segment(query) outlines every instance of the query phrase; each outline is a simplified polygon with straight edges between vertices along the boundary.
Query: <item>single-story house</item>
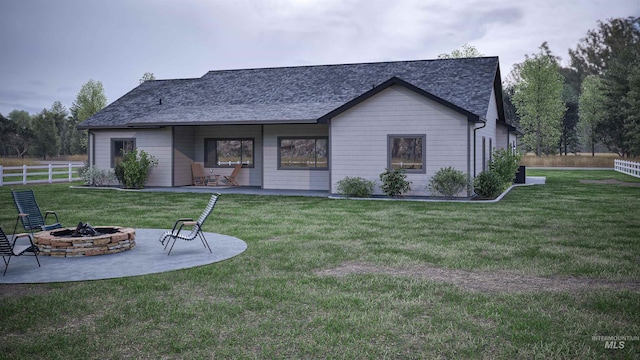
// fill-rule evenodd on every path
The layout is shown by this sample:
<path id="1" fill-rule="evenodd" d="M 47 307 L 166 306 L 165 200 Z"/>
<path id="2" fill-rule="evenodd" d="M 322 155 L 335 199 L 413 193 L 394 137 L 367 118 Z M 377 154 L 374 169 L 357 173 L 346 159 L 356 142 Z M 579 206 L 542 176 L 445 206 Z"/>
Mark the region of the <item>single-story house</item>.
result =
<path id="1" fill-rule="evenodd" d="M 273 189 L 324 190 L 337 194 L 337 182 L 346 177 L 358 177 L 378 181 L 379 174 L 387 168 L 405 168 L 413 189 L 408 195 L 430 195 L 425 188 L 430 177 L 441 168 L 451 166 L 466 173 L 471 179 L 488 167 L 492 149 L 516 146 L 516 129 L 505 121 L 498 57 L 468 58 L 211 71 L 199 78 L 146 81 L 82 123 L 78 127 L 88 130 L 89 165 L 102 169 L 110 169 L 126 149 L 140 148 L 158 159 L 158 165 L 152 171 L 146 186 L 174 187 L 192 184 L 191 164 L 198 161 L 211 174 L 228 175 L 239 161 L 244 165 L 237 179 L 241 185 Z"/>

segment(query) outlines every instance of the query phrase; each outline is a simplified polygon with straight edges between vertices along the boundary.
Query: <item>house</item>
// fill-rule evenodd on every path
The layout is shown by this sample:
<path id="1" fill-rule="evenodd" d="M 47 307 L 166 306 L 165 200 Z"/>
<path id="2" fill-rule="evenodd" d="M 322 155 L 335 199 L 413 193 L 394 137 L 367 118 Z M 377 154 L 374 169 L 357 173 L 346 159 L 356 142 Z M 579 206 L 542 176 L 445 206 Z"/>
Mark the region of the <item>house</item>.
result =
<path id="1" fill-rule="evenodd" d="M 191 164 L 198 161 L 212 174 L 228 175 L 237 162 L 244 164 L 238 178 L 241 185 L 273 189 L 325 190 L 336 194 L 338 181 L 348 176 L 375 180 L 387 168 L 405 167 L 412 189 L 409 195 L 429 195 L 425 188 L 430 177 L 441 168 L 451 166 L 464 172 L 472 179 L 488 166 L 492 149 L 516 146 L 516 129 L 505 121 L 498 57 L 469 58 L 210 71 L 200 78 L 146 81 L 80 124 L 79 128 L 89 130 L 89 164 L 101 169 L 111 168 L 126 149 L 139 148 L 158 158 L 158 166 L 152 170 L 147 185 L 172 187 L 191 185 Z"/>

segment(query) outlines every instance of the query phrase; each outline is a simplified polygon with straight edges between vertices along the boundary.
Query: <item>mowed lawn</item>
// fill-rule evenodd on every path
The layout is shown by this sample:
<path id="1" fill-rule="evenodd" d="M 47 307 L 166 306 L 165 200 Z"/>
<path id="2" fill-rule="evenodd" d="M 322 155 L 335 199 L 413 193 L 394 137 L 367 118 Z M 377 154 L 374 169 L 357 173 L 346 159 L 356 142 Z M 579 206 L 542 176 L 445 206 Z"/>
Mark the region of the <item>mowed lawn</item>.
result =
<path id="1" fill-rule="evenodd" d="M 96 359 L 313 358 L 350 359 L 410 358 L 496 358 L 500 359 L 555 358 L 577 359 L 635 358 L 640 351 L 640 340 L 628 340 L 611 350 L 593 336 L 640 336 L 640 187 L 611 183 L 583 183 L 579 180 L 640 181 L 613 171 L 528 171 L 528 175 L 547 176 L 547 185 L 515 188 L 499 203 L 456 203 L 336 200 L 319 198 L 223 195 L 204 230 L 237 236 L 248 243 L 247 251 L 232 259 L 212 265 L 154 275 L 87 282 L 0 286 L 0 358 Z M 68 184 L 32 186 L 42 210 L 57 210 L 63 224 L 72 226 L 83 220 L 94 225 L 121 225 L 139 228 L 170 228 L 177 217 L 198 216 L 208 199 L 208 194 L 125 192 L 106 190 L 70 189 Z M 7 186 L 0 189 L 0 225 L 9 232 L 17 216 Z"/>

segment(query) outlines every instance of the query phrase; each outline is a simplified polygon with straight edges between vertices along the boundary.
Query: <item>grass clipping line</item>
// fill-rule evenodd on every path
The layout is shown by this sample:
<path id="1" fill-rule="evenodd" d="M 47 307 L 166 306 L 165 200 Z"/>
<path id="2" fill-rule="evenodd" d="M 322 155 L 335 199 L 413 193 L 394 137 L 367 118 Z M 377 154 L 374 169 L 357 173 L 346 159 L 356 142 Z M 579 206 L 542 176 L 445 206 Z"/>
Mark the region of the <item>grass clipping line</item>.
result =
<path id="1" fill-rule="evenodd" d="M 621 290 L 640 291 L 640 282 L 617 282 L 598 279 L 567 277 L 542 277 L 511 274 L 503 272 L 487 272 L 445 269 L 427 266 L 418 266 L 403 268 L 397 268 L 357 262 L 348 262 L 336 268 L 319 271 L 315 274 L 323 276 L 344 276 L 354 274 L 377 274 L 397 276 L 416 276 L 425 278 L 433 281 L 449 283 L 471 291 L 490 293 L 501 293 L 546 292 L 565 292 L 592 289 L 593 287 L 606 288 L 614 290 Z"/>

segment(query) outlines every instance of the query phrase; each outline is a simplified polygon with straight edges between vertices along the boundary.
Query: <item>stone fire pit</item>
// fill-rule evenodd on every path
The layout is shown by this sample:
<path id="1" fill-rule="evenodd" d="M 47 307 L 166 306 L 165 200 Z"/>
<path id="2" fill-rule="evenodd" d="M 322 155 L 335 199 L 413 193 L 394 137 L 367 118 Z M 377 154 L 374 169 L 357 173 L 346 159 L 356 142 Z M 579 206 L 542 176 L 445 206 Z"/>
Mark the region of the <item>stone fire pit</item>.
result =
<path id="1" fill-rule="evenodd" d="M 135 229 L 116 226 L 98 226 L 94 228 L 95 232 L 78 234 L 81 225 L 76 228 L 65 228 L 48 231 L 39 232 L 34 234 L 34 242 L 40 250 L 40 254 L 57 257 L 74 257 L 110 254 L 126 251 L 135 248 Z"/>

